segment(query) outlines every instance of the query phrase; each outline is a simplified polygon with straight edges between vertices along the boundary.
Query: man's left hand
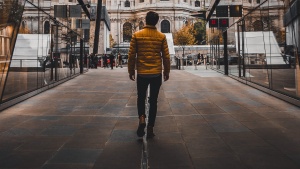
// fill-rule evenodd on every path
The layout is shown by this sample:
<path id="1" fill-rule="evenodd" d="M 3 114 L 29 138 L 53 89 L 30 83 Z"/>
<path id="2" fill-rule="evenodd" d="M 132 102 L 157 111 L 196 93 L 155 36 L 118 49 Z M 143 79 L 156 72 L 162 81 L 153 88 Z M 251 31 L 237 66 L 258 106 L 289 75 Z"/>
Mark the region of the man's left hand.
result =
<path id="1" fill-rule="evenodd" d="M 133 81 L 135 81 L 135 74 L 129 74 L 129 78 Z"/>

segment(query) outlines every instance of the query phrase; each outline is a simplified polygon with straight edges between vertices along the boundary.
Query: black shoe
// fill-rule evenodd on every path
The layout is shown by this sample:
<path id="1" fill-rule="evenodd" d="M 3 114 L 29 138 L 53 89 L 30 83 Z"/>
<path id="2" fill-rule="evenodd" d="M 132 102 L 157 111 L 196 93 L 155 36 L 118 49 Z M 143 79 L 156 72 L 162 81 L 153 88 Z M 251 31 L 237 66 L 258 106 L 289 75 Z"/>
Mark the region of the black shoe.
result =
<path id="1" fill-rule="evenodd" d="M 147 138 L 153 138 L 155 135 L 153 131 L 153 127 L 151 126 L 147 126 Z"/>
<path id="2" fill-rule="evenodd" d="M 139 137 L 143 137 L 145 135 L 145 131 L 144 130 L 146 126 L 145 117 L 143 114 L 141 117 L 140 115 L 139 121 L 139 125 L 137 131 L 137 136 Z"/>

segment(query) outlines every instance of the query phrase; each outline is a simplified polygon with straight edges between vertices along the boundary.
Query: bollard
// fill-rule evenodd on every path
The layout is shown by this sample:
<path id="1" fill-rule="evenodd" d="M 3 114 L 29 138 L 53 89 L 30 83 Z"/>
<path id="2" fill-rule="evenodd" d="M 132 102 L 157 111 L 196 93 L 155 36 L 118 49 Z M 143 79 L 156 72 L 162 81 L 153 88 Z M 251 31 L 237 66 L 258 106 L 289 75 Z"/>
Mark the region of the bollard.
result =
<path id="1" fill-rule="evenodd" d="M 195 66 L 195 70 L 199 70 L 197 68 L 197 61 L 195 64 L 195 58 L 193 58 L 193 62 Z"/>

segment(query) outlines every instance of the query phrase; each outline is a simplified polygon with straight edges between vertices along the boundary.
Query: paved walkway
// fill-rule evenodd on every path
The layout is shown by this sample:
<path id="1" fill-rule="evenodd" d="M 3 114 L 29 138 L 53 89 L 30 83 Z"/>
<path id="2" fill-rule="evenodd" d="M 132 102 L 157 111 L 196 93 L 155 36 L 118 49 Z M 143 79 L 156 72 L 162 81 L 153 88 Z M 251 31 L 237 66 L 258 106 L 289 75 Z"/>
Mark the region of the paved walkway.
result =
<path id="1" fill-rule="evenodd" d="M 69 81 L 5 110 L 0 113 L 0 169 L 128 169 L 139 169 L 146 164 L 152 169 L 300 169 L 300 108 L 294 106 L 218 73 L 200 66 L 196 71 L 193 66 L 183 70 L 172 70 L 170 80 L 163 83 L 159 97 L 157 122 L 155 128 L 156 138 L 147 141 L 137 138 L 136 133 L 138 122 L 136 115 L 136 96 L 135 83 L 129 80 L 126 68 L 104 69 L 100 68 L 94 69 Z"/>

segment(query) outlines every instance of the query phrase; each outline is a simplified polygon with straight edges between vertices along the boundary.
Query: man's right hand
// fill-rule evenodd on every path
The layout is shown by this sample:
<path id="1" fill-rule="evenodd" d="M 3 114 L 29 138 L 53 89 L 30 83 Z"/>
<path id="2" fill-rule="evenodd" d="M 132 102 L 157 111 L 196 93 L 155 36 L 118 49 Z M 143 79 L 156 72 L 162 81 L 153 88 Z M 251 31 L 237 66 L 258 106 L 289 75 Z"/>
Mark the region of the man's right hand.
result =
<path id="1" fill-rule="evenodd" d="M 170 80 L 169 79 L 169 75 L 164 75 L 164 81 Z"/>
<path id="2" fill-rule="evenodd" d="M 129 78 L 133 81 L 135 81 L 135 74 L 129 74 Z"/>

